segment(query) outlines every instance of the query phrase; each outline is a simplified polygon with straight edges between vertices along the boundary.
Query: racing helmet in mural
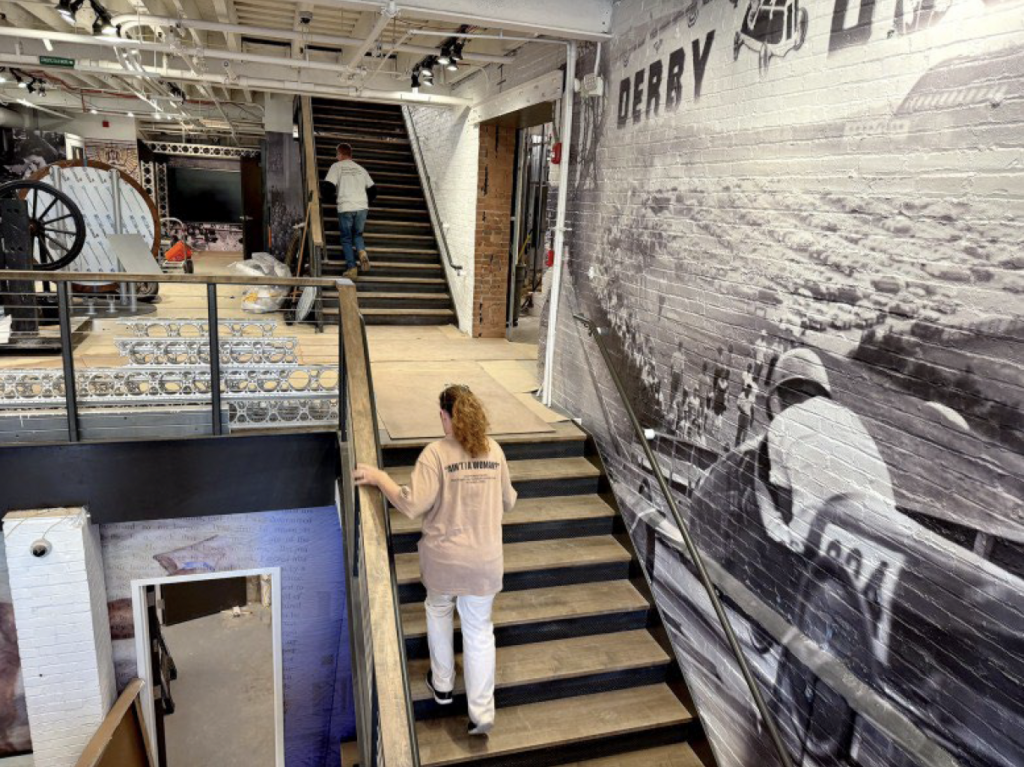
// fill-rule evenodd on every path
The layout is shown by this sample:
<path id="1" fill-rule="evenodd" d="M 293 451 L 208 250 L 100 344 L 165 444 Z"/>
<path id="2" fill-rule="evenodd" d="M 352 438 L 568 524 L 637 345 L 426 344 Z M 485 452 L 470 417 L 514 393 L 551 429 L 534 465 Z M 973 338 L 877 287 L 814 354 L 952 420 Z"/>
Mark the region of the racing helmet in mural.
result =
<path id="1" fill-rule="evenodd" d="M 802 380 L 809 381 L 819 385 L 831 396 L 832 391 L 827 371 L 818 354 L 808 348 L 797 348 L 788 351 L 781 355 L 773 372 L 769 390 L 769 396 L 775 392 L 779 386 L 789 381 Z"/>

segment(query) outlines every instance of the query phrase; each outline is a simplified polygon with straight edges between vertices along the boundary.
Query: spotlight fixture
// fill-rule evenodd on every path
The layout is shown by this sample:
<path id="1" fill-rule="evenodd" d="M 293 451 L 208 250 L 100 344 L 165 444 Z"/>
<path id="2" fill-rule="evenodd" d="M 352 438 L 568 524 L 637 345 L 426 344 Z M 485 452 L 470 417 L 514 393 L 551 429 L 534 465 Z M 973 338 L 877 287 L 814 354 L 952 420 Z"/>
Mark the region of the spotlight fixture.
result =
<path id="1" fill-rule="evenodd" d="M 19 88 L 26 88 L 27 84 L 17 70 L 11 69 L 11 73 L 17 84 Z"/>
<path id="2" fill-rule="evenodd" d="M 97 115 L 98 114 L 98 110 L 94 108 L 89 109 L 89 113 L 93 115 Z"/>
<path id="3" fill-rule="evenodd" d="M 450 57 L 452 61 L 459 62 L 463 60 L 463 51 L 465 43 L 464 41 L 458 41 L 453 44 Z"/>
<path id="4" fill-rule="evenodd" d="M 440 55 L 437 58 L 437 63 L 443 66 L 447 66 L 451 61 L 451 56 L 452 50 L 450 45 L 446 44 L 441 47 Z"/>
<path id="5" fill-rule="evenodd" d="M 411 86 L 413 94 L 418 94 L 421 82 L 420 79 L 420 75 L 418 71 L 417 71 L 412 74 L 411 81 Z"/>
<path id="6" fill-rule="evenodd" d="M 458 71 L 458 64 L 456 60 L 452 59 L 447 65 L 445 69 L 452 72 Z"/>
<path id="7" fill-rule="evenodd" d="M 130 118 L 134 118 L 134 114 L 132 111 L 128 111 L 126 116 Z"/>
<path id="8" fill-rule="evenodd" d="M 58 0 L 57 10 L 60 16 L 68 23 L 73 25 L 75 22 L 75 17 L 85 0 Z"/>
<path id="9" fill-rule="evenodd" d="M 91 5 L 95 14 L 95 18 L 92 27 L 92 31 L 93 35 L 105 35 L 112 36 L 117 33 L 117 29 L 112 23 L 112 18 L 107 9 L 95 0 L 91 0 Z"/>
<path id="10" fill-rule="evenodd" d="M 434 73 L 430 65 L 428 64 L 420 67 L 419 73 L 422 84 L 427 85 L 433 85 Z"/>
<path id="11" fill-rule="evenodd" d="M 34 94 L 37 90 L 36 83 L 37 82 L 36 78 L 32 78 L 27 84 L 21 83 L 20 86 L 25 87 L 30 94 Z"/>

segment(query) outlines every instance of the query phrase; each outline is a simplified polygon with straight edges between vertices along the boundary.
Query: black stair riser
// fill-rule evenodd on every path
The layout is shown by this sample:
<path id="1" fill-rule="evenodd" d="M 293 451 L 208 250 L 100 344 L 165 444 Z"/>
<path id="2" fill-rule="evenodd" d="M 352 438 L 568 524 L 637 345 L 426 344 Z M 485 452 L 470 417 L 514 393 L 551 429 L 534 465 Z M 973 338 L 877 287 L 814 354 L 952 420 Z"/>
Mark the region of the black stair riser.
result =
<path id="1" fill-rule="evenodd" d="M 566 479 L 520 481 L 513 483 L 520 498 L 532 498 L 559 495 L 575 495 L 598 494 L 603 490 L 601 477 L 577 477 Z"/>
<path id="2" fill-rule="evenodd" d="M 507 460 L 524 460 L 533 459 L 583 457 L 586 453 L 587 444 L 585 440 L 563 440 L 561 441 L 550 441 L 502 442 L 501 446 Z M 416 446 L 384 447 L 383 459 L 385 467 L 413 466 L 424 448 Z"/>
<path id="3" fill-rule="evenodd" d="M 336 108 L 351 109 L 357 111 L 373 112 L 377 111 L 397 114 L 401 114 L 401 107 L 397 105 L 371 102 L 365 101 L 358 101 L 339 99 L 326 99 L 314 97 L 311 104 L 314 110 L 322 108 Z"/>
<path id="4" fill-rule="evenodd" d="M 443 270 L 433 269 L 405 268 L 400 269 L 385 267 L 378 265 L 373 265 L 370 276 L 408 278 L 420 279 L 423 278 L 443 278 Z"/>
<path id="5" fill-rule="evenodd" d="M 450 301 L 447 296 L 442 300 L 415 298 L 375 298 L 372 293 L 359 293 L 358 298 L 359 307 L 366 309 L 451 309 Z M 432 295 L 421 293 L 417 296 Z"/>
<path id="6" fill-rule="evenodd" d="M 608 535 L 613 535 L 623 527 L 620 518 L 608 516 L 583 519 L 523 524 L 510 524 L 503 527 L 503 542 L 507 544 L 556 539 L 562 539 Z M 394 552 L 399 554 L 416 552 L 420 532 L 397 534 L 393 536 Z"/>
<path id="7" fill-rule="evenodd" d="M 448 325 L 453 322 L 454 317 L 446 317 L 426 315 L 376 315 L 365 317 L 365 323 L 369 326 L 439 326 Z"/>
<path id="8" fill-rule="evenodd" d="M 440 263 L 440 256 L 438 252 L 429 253 L 403 252 L 392 250 L 392 244 L 374 243 L 367 236 L 365 240 L 368 251 L 372 259 L 389 262 L 395 262 L 415 264 L 435 264 Z M 328 238 L 327 250 L 330 258 L 342 261 L 342 249 L 340 244 L 332 244 Z"/>
<path id="9" fill-rule="evenodd" d="M 505 573 L 503 579 L 503 591 L 510 592 L 587 583 L 595 583 L 628 579 L 630 574 L 630 561 L 609 563 L 601 563 L 563 567 L 544 568 L 516 573 Z M 426 596 L 426 589 L 420 582 L 399 585 L 399 598 L 401 603 L 422 602 Z"/>
<path id="10" fill-rule="evenodd" d="M 495 638 L 497 646 L 510 646 L 587 636 L 637 630 L 647 628 L 652 619 L 652 611 L 648 608 L 631 611 L 592 616 L 556 619 L 535 623 L 495 627 Z M 405 638 L 407 658 L 418 659 L 430 657 L 426 635 Z M 455 652 L 462 652 L 461 628 L 456 627 L 454 640 Z"/>
<path id="11" fill-rule="evenodd" d="M 693 723 L 671 725 L 625 734 L 619 734 L 602 738 L 510 754 L 498 755 L 491 757 L 480 754 L 470 763 L 475 767 L 554 767 L 659 747 L 688 741 L 701 730 Z"/>
<path id="12" fill-rule="evenodd" d="M 495 692 L 495 703 L 497 708 L 516 706 L 575 697 L 582 695 L 603 693 L 667 682 L 670 675 L 671 665 L 667 663 L 642 668 L 592 674 L 567 679 L 551 680 L 505 687 L 496 687 Z M 418 721 L 467 714 L 467 697 L 461 693 L 455 695 L 452 704 L 445 706 L 438 705 L 433 699 L 421 700 L 414 703 L 415 716 Z"/>
<path id="13" fill-rule="evenodd" d="M 359 295 L 384 292 L 423 293 L 447 293 L 447 288 L 444 283 L 432 284 L 404 283 L 375 283 L 367 281 L 360 281 L 357 286 Z"/>

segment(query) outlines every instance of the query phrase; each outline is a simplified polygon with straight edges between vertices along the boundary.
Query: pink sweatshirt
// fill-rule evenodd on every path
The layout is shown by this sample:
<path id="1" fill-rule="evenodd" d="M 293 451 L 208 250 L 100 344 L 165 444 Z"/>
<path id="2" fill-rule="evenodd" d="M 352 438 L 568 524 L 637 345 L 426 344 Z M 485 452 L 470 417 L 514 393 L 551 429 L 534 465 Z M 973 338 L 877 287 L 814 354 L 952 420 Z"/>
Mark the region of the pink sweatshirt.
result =
<path id="1" fill-rule="evenodd" d="M 394 505 L 402 513 L 412 519 L 423 515 L 422 536 L 418 545 L 422 581 L 428 590 L 449 595 L 487 596 L 501 592 L 503 581 L 502 517 L 515 503 L 517 495 L 511 484 L 507 463 L 501 447 L 491 439 L 488 455 L 472 458 L 452 436 L 428 444 L 419 456 L 408 485 L 401 487 L 401 496 Z"/>

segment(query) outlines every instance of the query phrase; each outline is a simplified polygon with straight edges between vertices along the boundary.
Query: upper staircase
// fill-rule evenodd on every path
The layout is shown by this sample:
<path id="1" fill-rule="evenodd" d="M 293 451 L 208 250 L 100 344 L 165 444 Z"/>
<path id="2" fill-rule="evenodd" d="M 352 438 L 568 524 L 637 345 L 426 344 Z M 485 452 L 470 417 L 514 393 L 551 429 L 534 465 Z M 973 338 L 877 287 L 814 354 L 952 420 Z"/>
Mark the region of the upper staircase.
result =
<path id="1" fill-rule="evenodd" d="M 645 580 L 590 440 L 575 426 L 563 423 L 555 433 L 501 440 L 520 499 L 504 520 L 505 590 L 495 599 L 493 615 L 497 647 L 496 726 L 487 739 L 469 736 L 460 656 L 455 705 L 438 707 L 425 684 L 429 655 L 416 545 L 421 524 L 392 511 L 391 525 L 411 692 L 421 764 L 425 767 L 459 764 L 544 767 L 548 765 L 666 767 L 706 767 L 690 744 L 703 739 L 678 667 L 666 640 Z M 420 445 L 385 446 L 384 463 L 397 482 L 407 482 Z M 456 651 L 462 646 L 456 622 Z"/>
<path id="2" fill-rule="evenodd" d="M 400 106 L 362 102 L 312 99 L 312 113 L 318 179 L 323 179 L 336 157 L 336 145 L 345 142 L 353 146 L 354 160 L 368 171 L 377 186 L 378 196 L 371 206 L 364 236 L 373 268 L 356 280 L 360 309 L 368 324 L 412 325 L 449 324 L 456 320 L 445 272 Z M 321 208 L 327 250 L 321 269 L 323 276 L 339 276 L 346 270 L 340 243 L 336 200 L 322 197 Z M 324 301 L 325 320 L 337 321 L 333 301 Z"/>

